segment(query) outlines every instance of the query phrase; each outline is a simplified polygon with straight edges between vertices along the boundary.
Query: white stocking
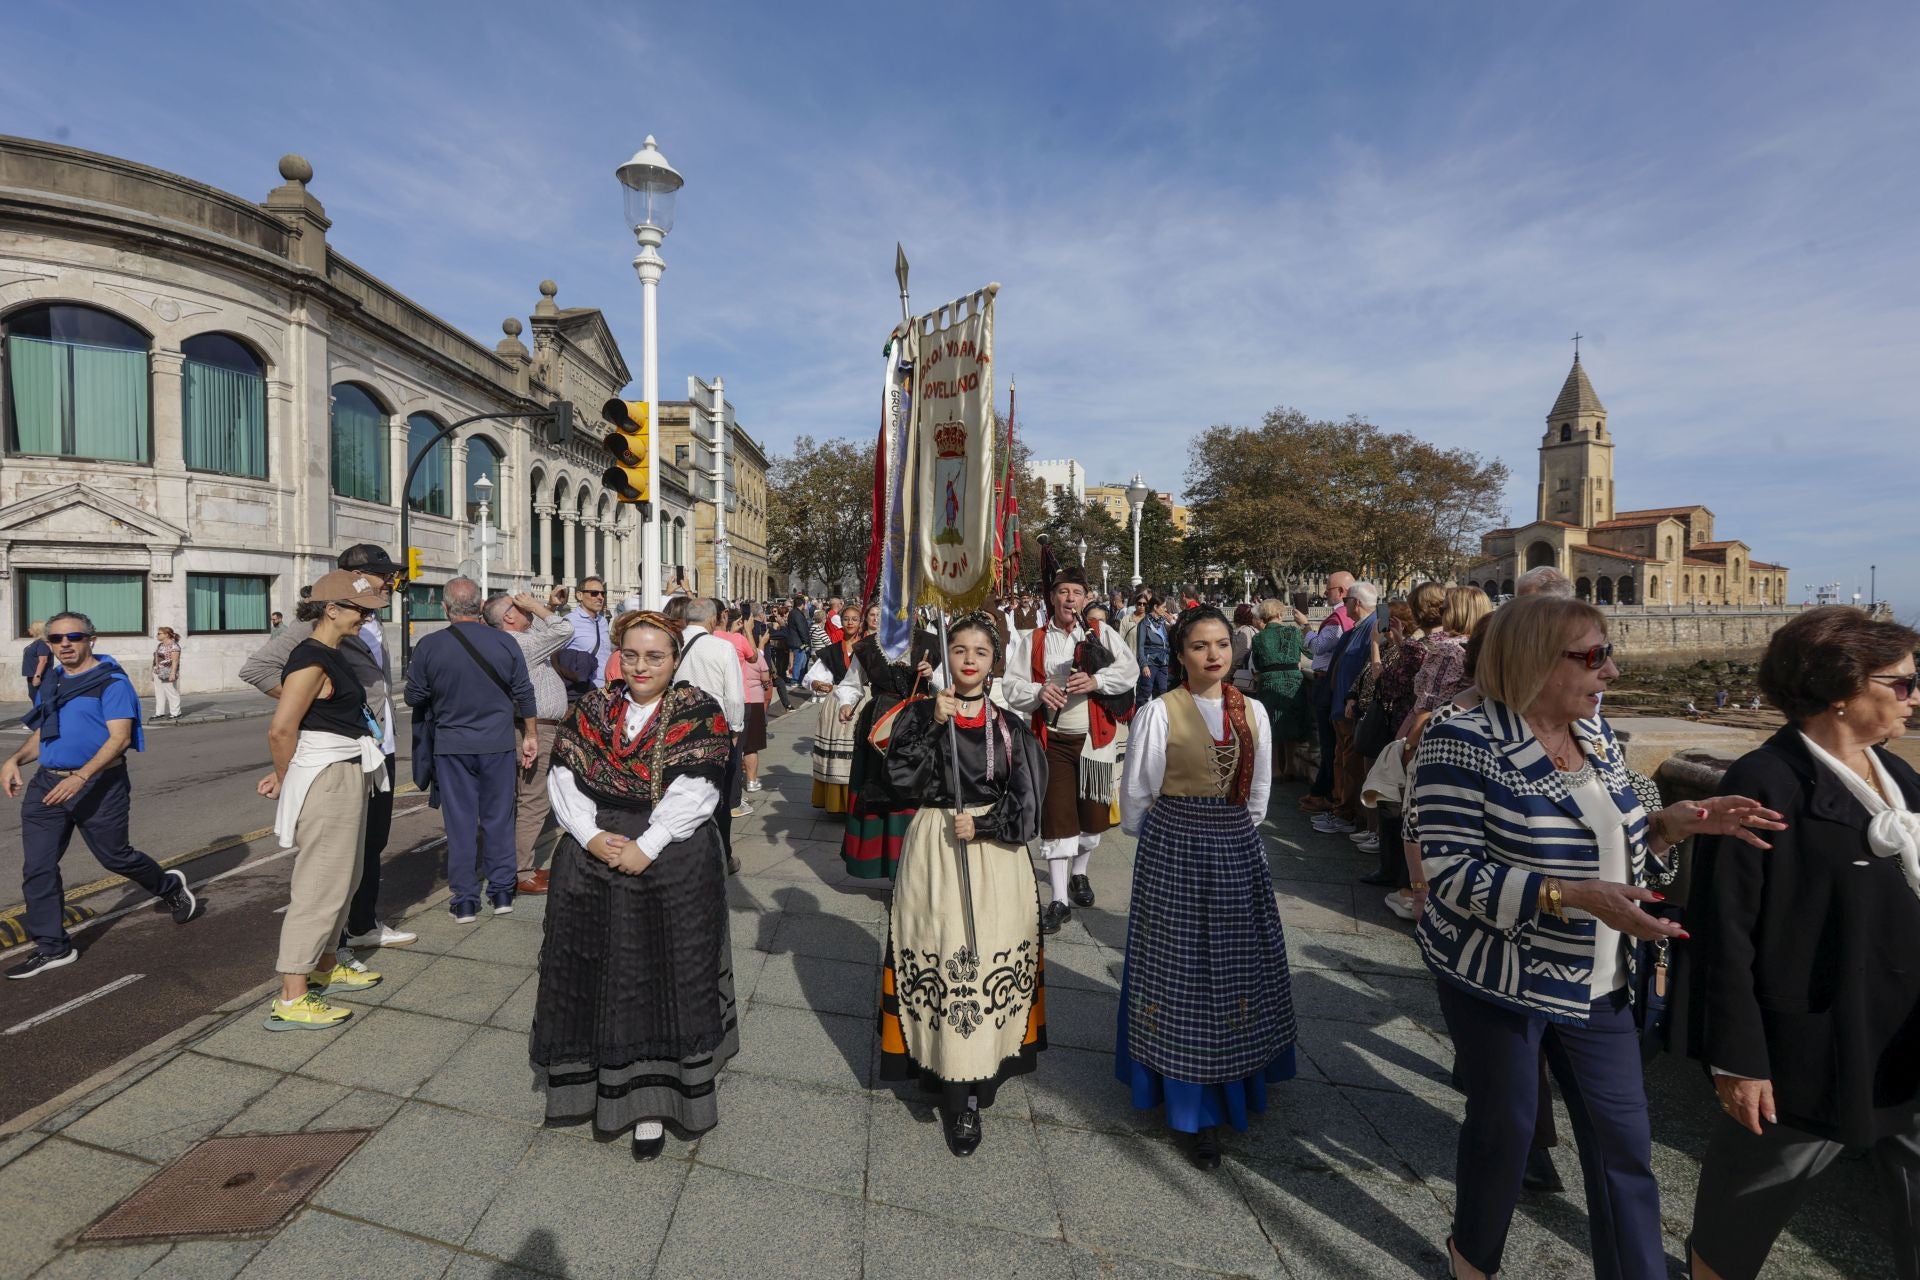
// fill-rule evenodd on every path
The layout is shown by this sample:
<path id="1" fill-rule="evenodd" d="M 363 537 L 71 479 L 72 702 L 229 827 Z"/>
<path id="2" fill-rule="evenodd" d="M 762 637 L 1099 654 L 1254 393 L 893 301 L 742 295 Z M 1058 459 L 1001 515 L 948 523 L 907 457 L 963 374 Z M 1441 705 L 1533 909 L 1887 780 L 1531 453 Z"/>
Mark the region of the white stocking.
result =
<path id="1" fill-rule="evenodd" d="M 1051 880 L 1052 898 L 1054 902 L 1069 902 L 1069 890 L 1070 858 L 1049 858 L 1048 865 Z"/>
<path id="2" fill-rule="evenodd" d="M 1077 852 L 1072 860 L 1072 874 L 1077 876 L 1086 875 L 1089 869 L 1091 853 L 1097 848 L 1101 839 L 1100 834 L 1081 834 L 1077 839 Z"/>
<path id="3" fill-rule="evenodd" d="M 655 1120 L 639 1122 L 636 1126 L 634 1133 L 635 1140 L 646 1141 L 657 1139 L 663 1137 L 664 1129 L 662 1122 Z"/>

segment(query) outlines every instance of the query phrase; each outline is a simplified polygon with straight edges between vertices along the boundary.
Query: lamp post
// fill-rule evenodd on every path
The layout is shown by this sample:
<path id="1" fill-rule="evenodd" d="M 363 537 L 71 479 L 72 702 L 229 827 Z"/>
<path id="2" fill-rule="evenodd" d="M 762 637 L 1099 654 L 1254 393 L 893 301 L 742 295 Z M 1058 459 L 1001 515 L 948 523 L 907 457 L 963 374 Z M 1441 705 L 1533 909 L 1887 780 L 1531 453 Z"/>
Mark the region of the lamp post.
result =
<path id="1" fill-rule="evenodd" d="M 1243 569 L 1243 580 L 1245 587 L 1243 598 L 1243 602 L 1251 603 L 1251 589 L 1254 579 L 1254 575 L 1252 571 Z"/>
<path id="2" fill-rule="evenodd" d="M 473 487 L 479 494 L 479 506 L 478 519 L 479 531 L 478 540 L 479 544 L 478 555 L 480 573 L 479 582 L 483 601 L 489 596 L 489 558 L 491 538 L 490 517 L 490 500 L 494 485 L 484 473 L 473 482 Z"/>
<path id="3" fill-rule="evenodd" d="M 1081 567 L 1084 570 L 1086 566 L 1087 544 L 1084 538 L 1081 538 L 1077 544 L 1078 555 Z"/>
<path id="4" fill-rule="evenodd" d="M 657 148 L 654 136 L 648 135 L 642 148 L 615 171 L 624 189 L 626 221 L 640 248 L 632 263 L 643 289 L 643 396 L 648 406 L 647 474 L 649 479 L 649 500 L 642 547 L 644 607 L 657 608 L 661 600 L 661 566 L 658 548 L 661 495 L 658 490 L 658 380 L 657 285 L 666 265 L 657 250 L 673 226 L 676 195 L 684 180 Z"/>
<path id="5" fill-rule="evenodd" d="M 1103 556 L 1100 567 L 1102 582 L 1102 595 L 1104 599 L 1109 593 L 1109 561 Z"/>
<path id="6" fill-rule="evenodd" d="M 1870 565 L 1869 612 L 1875 610 L 1877 606 L 1877 565 Z"/>
<path id="7" fill-rule="evenodd" d="M 1133 566 L 1131 587 L 1138 588 L 1142 582 L 1140 559 L 1140 530 L 1144 503 L 1151 493 L 1140 474 L 1136 473 L 1127 487 L 1126 495 L 1132 509 L 1133 525 Z"/>

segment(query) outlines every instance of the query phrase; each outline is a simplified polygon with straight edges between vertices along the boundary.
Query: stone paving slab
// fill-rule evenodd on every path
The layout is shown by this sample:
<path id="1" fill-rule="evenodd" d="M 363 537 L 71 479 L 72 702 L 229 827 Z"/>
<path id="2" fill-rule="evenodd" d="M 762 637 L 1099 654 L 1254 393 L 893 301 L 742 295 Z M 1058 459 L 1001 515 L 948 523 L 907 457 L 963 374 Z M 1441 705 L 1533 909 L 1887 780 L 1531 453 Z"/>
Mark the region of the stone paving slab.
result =
<path id="1" fill-rule="evenodd" d="M 839 825 L 808 807 L 804 715 L 777 720 L 754 816 L 735 824 L 745 873 L 727 883 L 743 1049 L 719 1078 L 721 1126 L 700 1138 L 671 1135 L 661 1160 L 635 1165 L 624 1137 L 597 1141 L 589 1126 L 548 1129 L 527 1054 L 546 901 L 522 897 L 512 914 L 458 926 L 435 904 L 410 918 L 417 945 L 364 956 L 387 981 L 354 997 L 355 1020 L 332 1034 L 264 1032 L 265 999 L 235 1003 L 231 1016 L 59 1108 L 29 1132 L 0 1137 L 0 1277 L 453 1277 L 459 1280 L 546 1280 L 566 1276 L 778 1278 L 1031 1277 L 1035 1280 L 1186 1280 L 1218 1276 L 1393 1277 L 1442 1275 L 1462 1100 L 1446 1081 L 1452 1054 L 1431 979 L 1403 925 L 1355 878 L 1373 866 L 1343 839 L 1310 832 L 1287 787 L 1276 793 L 1266 832 L 1287 933 L 1301 1037 L 1297 1079 L 1270 1088 L 1268 1111 L 1244 1134 L 1226 1134 L 1223 1170 L 1194 1171 L 1153 1113 L 1134 1110 L 1111 1068 L 1133 843 L 1118 831 L 1104 839 L 1092 873 L 1100 899 L 1047 941 L 1050 1046 L 1035 1073 L 1007 1082 L 985 1119 L 986 1143 L 970 1161 L 953 1161 L 923 1094 L 910 1084 L 875 1087 L 874 1007 L 886 933 L 886 885 L 848 880 L 837 859 Z M 360 1127 L 377 1131 L 275 1239 L 74 1250 L 67 1240 L 202 1135 Z M 1865 1162 L 1842 1160 L 1820 1184 L 1763 1273 L 1770 1280 L 1890 1278 L 1879 1198 Z M 1670 1254 L 1676 1274 L 1713 1102 L 1696 1066 L 1660 1058 L 1647 1073 Z M 1511 1230 L 1506 1274 L 1531 1278 L 1591 1275 L 1576 1156 L 1562 1106 L 1556 1162 L 1573 1193 L 1522 1199 Z"/>

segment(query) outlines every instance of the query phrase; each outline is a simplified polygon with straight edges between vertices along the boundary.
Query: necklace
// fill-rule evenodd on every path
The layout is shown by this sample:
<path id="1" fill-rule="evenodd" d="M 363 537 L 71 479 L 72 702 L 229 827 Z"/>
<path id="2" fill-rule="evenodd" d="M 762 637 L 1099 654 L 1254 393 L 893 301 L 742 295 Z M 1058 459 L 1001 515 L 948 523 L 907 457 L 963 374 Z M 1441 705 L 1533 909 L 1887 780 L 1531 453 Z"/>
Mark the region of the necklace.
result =
<path id="1" fill-rule="evenodd" d="M 1566 739 L 1564 750 L 1556 750 L 1548 744 L 1539 731 L 1535 730 L 1536 739 L 1557 770 L 1565 772 L 1572 770 L 1572 760 L 1579 755 L 1578 745 L 1571 733 L 1563 729 L 1557 732 Z"/>

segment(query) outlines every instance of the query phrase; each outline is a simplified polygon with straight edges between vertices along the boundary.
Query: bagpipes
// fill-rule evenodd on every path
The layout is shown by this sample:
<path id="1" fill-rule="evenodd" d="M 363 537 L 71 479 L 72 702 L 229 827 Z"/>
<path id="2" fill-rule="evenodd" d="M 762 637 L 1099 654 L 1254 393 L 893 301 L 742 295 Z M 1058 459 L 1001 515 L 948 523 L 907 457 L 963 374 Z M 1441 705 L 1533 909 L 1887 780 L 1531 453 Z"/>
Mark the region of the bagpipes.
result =
<path id="1" fill-rule="evenodd" d="M 1096 678 L 1102 670 L 1113 663 L 1115 656 L 1098 638 L 1098 633 L 1090 628 L 1087 637 L 1076 644 L 1072 662 L 1072 670 Z M 1135 689 L 1131 685 L 1121 692 L 1112 695 L 1095 692 L 1087 696 L 1117 723 L 1129 723 L 1136 710 Z"/>

